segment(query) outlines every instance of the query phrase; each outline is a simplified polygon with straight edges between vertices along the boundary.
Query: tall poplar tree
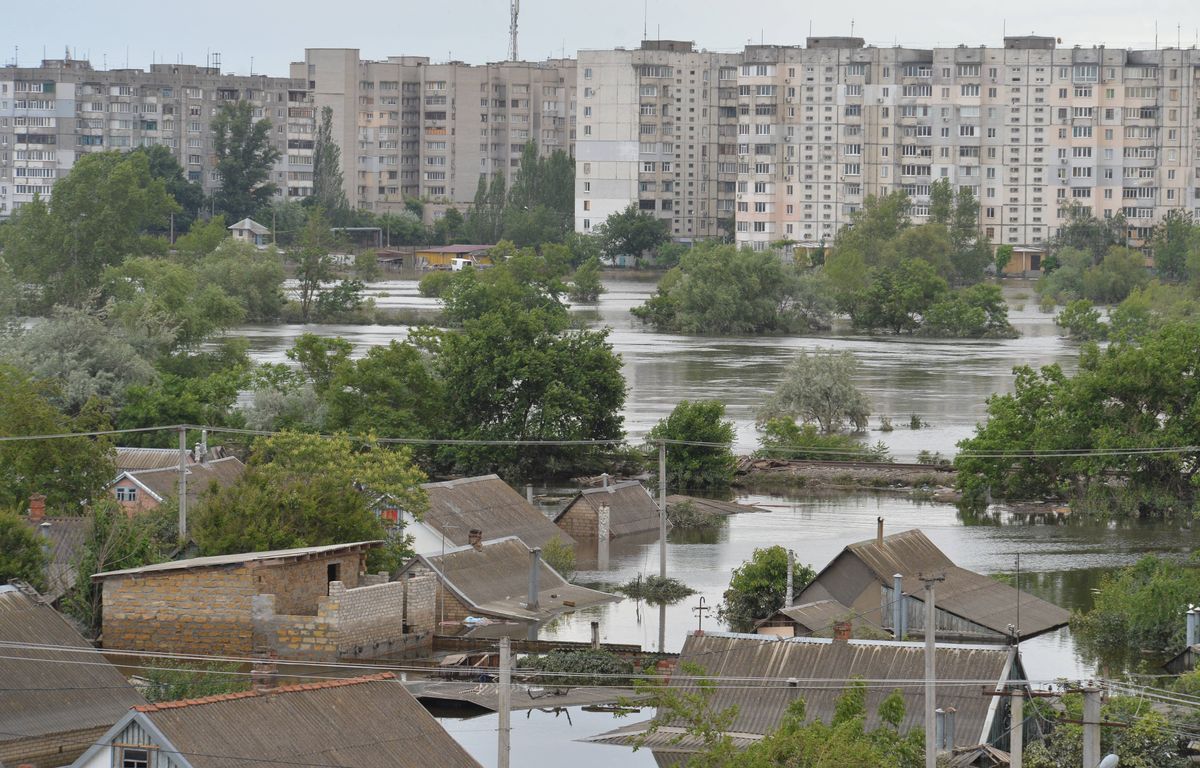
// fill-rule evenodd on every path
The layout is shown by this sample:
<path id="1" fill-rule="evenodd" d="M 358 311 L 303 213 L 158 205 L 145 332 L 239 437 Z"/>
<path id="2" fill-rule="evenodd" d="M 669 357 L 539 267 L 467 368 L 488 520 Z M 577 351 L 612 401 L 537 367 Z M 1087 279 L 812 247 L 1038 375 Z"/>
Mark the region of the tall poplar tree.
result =
<path id="1" fill-rule="evenodd" d="M 313 201 L 335 219 L 349 207 L 344 189 L 344 180 L 340 162 L 340 146 L 333 140 L 332 129 L 333 109 L 327 106 L 322 109 L 313 150 Z"/>

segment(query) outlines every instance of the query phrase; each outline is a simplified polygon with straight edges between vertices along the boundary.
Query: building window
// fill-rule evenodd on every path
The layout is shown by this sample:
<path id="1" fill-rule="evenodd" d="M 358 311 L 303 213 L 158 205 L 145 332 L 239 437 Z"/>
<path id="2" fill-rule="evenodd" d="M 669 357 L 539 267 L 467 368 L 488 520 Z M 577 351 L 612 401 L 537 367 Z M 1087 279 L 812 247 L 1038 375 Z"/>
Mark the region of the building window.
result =
<path id="1" fill-rule="evenodd" d="M 149 758 L 150 750 L 143 748 L 120 747 L 117 759 L 113 764 L 119 768 L 149 768 L 150 761 Z"/>
<path id="2" fill-rule="evenodd" d="M 116 499 L 119 501 L 136 502 L 137 498 L 137 489 L 132 487 L 128 488 L 122 487 L 116 487 Z"/>

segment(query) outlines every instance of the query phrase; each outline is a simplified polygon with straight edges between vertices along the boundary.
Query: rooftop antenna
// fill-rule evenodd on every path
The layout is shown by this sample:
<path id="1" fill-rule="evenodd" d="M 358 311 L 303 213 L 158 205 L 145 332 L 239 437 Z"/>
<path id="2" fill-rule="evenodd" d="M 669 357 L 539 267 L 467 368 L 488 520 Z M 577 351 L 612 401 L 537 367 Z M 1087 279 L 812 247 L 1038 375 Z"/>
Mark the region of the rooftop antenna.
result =
<path id="1" fill-rule="evenodd" d="M 252 55 L 250 58 L 250 75 L 253 76 L 254 74 L 254 58 Z"/>
<path id="2" fill-rule="evenodd" d="M 644 0 L 643 4 L 644 8 L 643 40 L 648 39 L 648 0 Z"/>
<path id="3" fill-rule="evenodd" d="M 853 18 L 851 19 L 850 28 L 850 35 L 852 38 L 854 34 L 854 30 L 855 22 Z"/>
<path id="4" fill-rule="evenodd" d="M 212 66 L 219 74 L 221 67 L 221 52 L 213 52 L 212 57 Z"/>
<path id="5" fill-rule="evenodd" d="M 512 61 L 517 61 L 519 57 L 518 46 L 518 28 L 519 0 L 511 0 L 510 7 L 510 32 L 509 59 Z"/>

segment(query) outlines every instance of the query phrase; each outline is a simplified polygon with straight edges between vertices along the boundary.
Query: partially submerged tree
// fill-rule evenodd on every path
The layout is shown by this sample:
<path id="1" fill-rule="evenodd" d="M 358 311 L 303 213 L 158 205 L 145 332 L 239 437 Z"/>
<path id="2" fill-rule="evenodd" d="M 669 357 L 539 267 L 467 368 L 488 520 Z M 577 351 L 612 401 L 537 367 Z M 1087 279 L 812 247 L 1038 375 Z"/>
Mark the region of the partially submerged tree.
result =
<path id="1" fill-rule="evenodd" d="M 866 428 L 870 414 L 868 400 L 854 384 L 853 378 L 857 371 L 857 363 L 851 352 L 817 349 L 811 353 L 801 350 L 784 371 L 784 376 L 771 396 L 760 410 L 757 417 L 760 423 L 781 417 L 804 422 L 815 422 L 825 435 L 840 431 L 846 422 L 859 430 Z"/>
<path id="2" fill-rule="evenodd" d="M 735 460 L 731 448 L 735 435 L 733 422 L 725 419 L 725 404 L 716 400 L 680 401 L 668 416 L 657 423 L 647 434 L 647 466 L 657 473 L 657 440 L 699 442 L 706 445 L 688 445 L 669 442 L 666 447 L 667 481 L 670 486 L 683 489 L 698 488 L 728 487 L 734 476 Z"/>
<path id="3" fill-rule="evenodd" d="M 751 560 L 744 563 L 733 571 L 729 587 L 724 594 L 724 599 L 718 609 L 718 617 L 727 623 L 733 632 L 751 632 L 757 622 L 769 617 L 785 605 L 788 557 L 785 547 L 776 545 L 771 547 L 756 549 Z M 796 595 L 817 575 L 811 567 L 797 563 L 793 572 L 793 588 Z"/>

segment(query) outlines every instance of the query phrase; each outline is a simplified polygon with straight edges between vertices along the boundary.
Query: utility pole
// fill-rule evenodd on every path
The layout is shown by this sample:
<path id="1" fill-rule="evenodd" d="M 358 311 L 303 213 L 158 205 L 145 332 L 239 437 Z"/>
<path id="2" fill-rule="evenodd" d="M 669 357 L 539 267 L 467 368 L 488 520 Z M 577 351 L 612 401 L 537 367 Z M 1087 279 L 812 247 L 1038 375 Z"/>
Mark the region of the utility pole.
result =
<path id="1" fill-rule="evenodd" d="M 1024 691 L 1022 687 L 1016 686 L 1011 689 L 1011 718 L 1012 726 L 1010 734 L 1010 768 L 1023 768 L 1023 709 Z"/>
<path id="2" fill-rule="evenodd" d="M 1083 703 L 1082 723 L 1083 731 L 1083 743 L 1082 747 L 1083 763 L 1084 768 L 1095 768 L 1101 761 L 1101 712 L 1100 689 L 1090 685 L 1082 689 Z"/>
<path id="3" fill-rule="evenodd" d="M 511 671 L 510 638 L 505 636 L 500 639 L 500 677 L 498 689 L 498 757 L 497 764 L 498 768 L 509 768 L 510 762 L 510 716 L 511 694 Z"/>
<path id="4" fill-rule="evenodd" d="M 936 717 L 936 680 L 935 657 L 936 611 L 934 586 L 936 582 L 943 581 L 945 577 L 920 577 L 924 584 L 926 613 L 924 630 L 925 637 L 925 768 L 936 768 L 937 758 L 937 746 L 933 737 Z"/>
<path id="5" fill-rule="evenodd" d="M 659 509 L 660 519 L 659 523 L 660 541 L 660 560 L 659 575 L 661 579 L 665 579 L 667 575 L 667 558 L 666 554 L 667 538 L 667 503 L 666 499 L 667 491 L 666 466 L 666 442 L 660 439 L 659 444 L 658 468 L 659 476 Z"/>
<path id="6" fill-rule="evenodd" d="M 186 477 L 187 469 L 187 462 L 186 427 L 179 426 L 179 467 L 178 490 L 178 533 L 180 546 L 184 544 L 187 533 L 187 501 L 186 497 L 187 485 Z"/>

